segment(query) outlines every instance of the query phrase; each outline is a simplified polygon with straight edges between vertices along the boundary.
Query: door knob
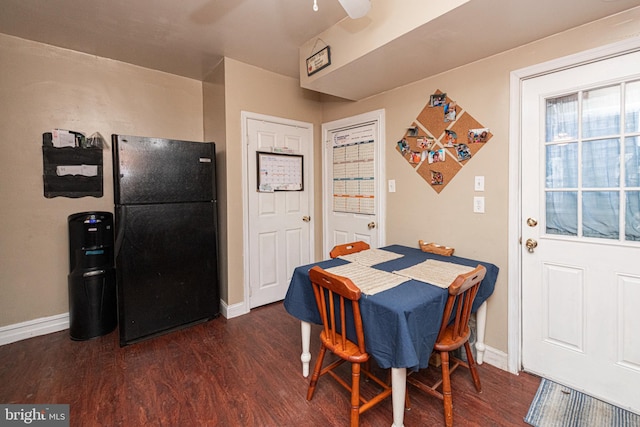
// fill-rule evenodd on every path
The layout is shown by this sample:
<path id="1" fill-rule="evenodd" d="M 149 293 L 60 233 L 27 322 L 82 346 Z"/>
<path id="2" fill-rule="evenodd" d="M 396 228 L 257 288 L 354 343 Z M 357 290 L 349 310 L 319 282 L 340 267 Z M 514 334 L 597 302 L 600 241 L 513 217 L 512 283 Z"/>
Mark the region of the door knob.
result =
<path id="1" fill-rule="evenodd" d="M 368 229 L 370 230 L 375 228 L 376 226 L 375 222 L 370 222 L 368 225 Z"/>
<path id="2" fill-rule="evenodd" d="M 525 243 L 525 245 L 530 253 L 533 253 L 538 244 L 536 240 L 532 239 L 527 239 Z"/>
<path id="3" fill-rule="evenodd" d="M 311 221 L 311 217 L 309 216 L 303 216 L 302 220 L 305 222 L 309 222 Z"/>
<path id="4" fill-rule="evenodd" d="M 536 219 L 532 218 L 528 218 L 527 221 L 527 225 L 531 227 L 535 227 L 538 223 Z"/>

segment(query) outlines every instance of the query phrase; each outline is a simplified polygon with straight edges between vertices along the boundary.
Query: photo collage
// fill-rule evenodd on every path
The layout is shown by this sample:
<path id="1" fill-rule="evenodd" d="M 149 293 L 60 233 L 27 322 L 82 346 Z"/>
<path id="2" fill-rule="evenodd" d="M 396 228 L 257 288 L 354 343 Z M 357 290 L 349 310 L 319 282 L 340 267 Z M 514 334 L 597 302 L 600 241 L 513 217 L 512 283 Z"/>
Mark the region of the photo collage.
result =
<path id="1" fill-rule="evenodd" d="M 443 92 L 437 91 L 431 95 L 428 103 L 408 129 L 405 134 L 396 144 L 396 148 L 409 164 L 414 167 L 419 175 L 428 182 L 437 193 L 441 192 L 444 188 L 462 168 L 492 137 L 490 130 L 482 125 Z"/>

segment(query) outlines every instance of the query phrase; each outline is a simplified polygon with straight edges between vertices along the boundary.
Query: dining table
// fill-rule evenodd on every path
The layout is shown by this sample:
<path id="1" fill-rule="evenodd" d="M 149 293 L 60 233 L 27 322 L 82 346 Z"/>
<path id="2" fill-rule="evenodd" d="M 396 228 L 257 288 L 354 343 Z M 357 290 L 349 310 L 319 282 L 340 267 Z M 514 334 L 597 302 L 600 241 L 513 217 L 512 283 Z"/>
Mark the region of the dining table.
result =
<path id="1" fill-rule="evenodd" d="M 402 245 L 391 245 L 301 266 L 295 268 L 283 304 L 288 313 L 301 321 L 302 351 L 301 358 L 304 378 L 309 376 L 311 324 L 322 324 L 308 271 L 315 265 L 327 270 L 348 277 L 363 269 L 373 273 L 377 272 L 391 278 L 390 284 L 363 288 L 359 302 L 367 351 L 381 369 L 391 368 L 393 419 L 392 427 L 403 427 L 407 370 L 416 371 L 427 367 L 439 330 L 445 305 L 448 295 L 447 284 L 438 283 L 438 275 L 450 267 L 469 270 L 483 264 L 487 271 L 474 301 L 472 312 L 476 313 L 476 347 L 478 364 L 482 363 L 484 348 L 484 330 L 486 323 L 486 302 L 494 290 L 499 270 L 497 266 L 490 263 L 457 256 L 445 256 Z M 426 272 L 426 273 L 415 275 L 415 271 Z M 433 270 L 433 275 L 425 274 Z"/>

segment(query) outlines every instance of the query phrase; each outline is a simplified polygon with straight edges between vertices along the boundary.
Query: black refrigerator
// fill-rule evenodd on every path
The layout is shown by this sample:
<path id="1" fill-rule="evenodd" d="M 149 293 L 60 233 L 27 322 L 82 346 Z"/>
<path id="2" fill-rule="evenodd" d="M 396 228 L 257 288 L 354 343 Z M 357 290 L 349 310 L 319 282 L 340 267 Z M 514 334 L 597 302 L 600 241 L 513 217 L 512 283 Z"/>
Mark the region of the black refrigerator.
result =
<path id="1" fill-rule="evenodd" d="M 116 275 L 120 342 L 122 346 L 217 317 L 219 313 L 219 296 L 217 246 L 217 217 L 215 153 L 215 144 L 133 136 L 112 135 L 112 143 L 116 239 L 115 244 Z"/>

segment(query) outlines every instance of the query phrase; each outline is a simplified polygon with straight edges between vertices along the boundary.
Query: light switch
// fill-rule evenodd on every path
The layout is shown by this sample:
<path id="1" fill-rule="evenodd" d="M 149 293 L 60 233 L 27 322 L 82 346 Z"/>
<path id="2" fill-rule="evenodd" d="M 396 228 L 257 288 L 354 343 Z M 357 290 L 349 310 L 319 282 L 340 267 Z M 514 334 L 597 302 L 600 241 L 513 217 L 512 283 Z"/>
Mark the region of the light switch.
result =
<path id="1" fill-rule="evenodd" d="M 476 191 L 484 191 L 484 176 L 475 176 L 474 189 Z"/>
<path id="2" fill-rule="evenodd" d="M 474 197 L 473 202 L 473 212 L 476 213 L 484 213 L 485 211 L 485 198 L 483 197 Z"/>
<path id="3" fill-rule="evenodd" d="M 395 180 L 388 180 L 388 192 L 392 193 L 397 191 L 396 190 Z"/>

